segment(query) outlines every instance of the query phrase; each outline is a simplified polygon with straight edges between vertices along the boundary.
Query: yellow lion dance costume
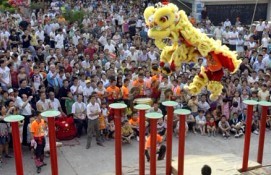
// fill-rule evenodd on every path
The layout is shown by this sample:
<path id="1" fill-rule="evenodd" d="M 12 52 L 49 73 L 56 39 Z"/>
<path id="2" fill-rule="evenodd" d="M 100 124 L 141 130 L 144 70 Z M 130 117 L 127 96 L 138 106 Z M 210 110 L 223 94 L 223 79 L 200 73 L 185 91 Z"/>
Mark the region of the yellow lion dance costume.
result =
<path id="1" fill-rule="evenodd" d="M 208 37 L 193 27 L 184 11 L 183 10 L 179 10 L 177 6 L 171 3 L 165 4 L 158 3 L 154 8 L 153 6 L 145 8 L 144 16 L 146 24 L 149 27 L 148 36 L 154 40 L 155 44 L 162 52 L 160 56 L 160 67 L 164 67 L 166 63 L 169 64 L 170 69 L 173 71 L 180 68 L 182 63 L 187 62 L 196 62 L 198 57 L 203 55 L 207 60 L 207 67 L 201 67 L 200 73 L 194 77 L 193 82 L 186 88 L 191 94 L 195 95 L 201 92 L 202 88 L 206 86 L 211 93 L 210 100 L 216 100 L 222 92 L 223 87 L 220 82 L 223 76 L 223 68 L 228 69 L 231 73 L 235 73 L 238 70 L 241 60 L 237 60 L 237 54 L 229 50 L 229 48 L 221 44 L 221 42 Z M 167 45 L 164 41 L 166 39 L 170 40 L 171 45 Z"/>

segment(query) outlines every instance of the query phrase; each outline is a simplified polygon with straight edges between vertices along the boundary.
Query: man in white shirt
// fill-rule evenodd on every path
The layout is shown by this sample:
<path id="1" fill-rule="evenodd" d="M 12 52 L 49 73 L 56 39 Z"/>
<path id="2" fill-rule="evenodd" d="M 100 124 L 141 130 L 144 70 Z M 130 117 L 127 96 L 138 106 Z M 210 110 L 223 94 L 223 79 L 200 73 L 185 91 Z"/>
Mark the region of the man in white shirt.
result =
<path id="1" fill-rule="evenodd" d="M 27 95 L 26 94 L 22 94 L 22 100 L 20 105 L 19 103 L 20 114 L 24 116 L 23 133 L 23 138 L 22 143 L 23 145 L 27 145 L 27 132 L 28 124 L 30 123 L 30 119 L 32 116 L 32 108 L 29 102 L 31 101 L 32 97 L 32 96 L 27 97 Z"/>
<path id="2" fill-rule="evenodd" d="M 79 35 L 79 31 L 76 31 L 75 34 L 72 39 L 73 44 L 76 46 L 78 45 L 80 37 Z"/>
<path id="3" fill-rule="evenodd" d="M 92 94 L 94 90 L 92 86 L 91 85 L 91 80 L 87 80 L 85 81 L 86 85 L 83 89 L 84 102 L 87 103 L 89 99 L 89 98 Z"/>
<path id="4" fill-rule="evenodd" d="M 56 97 L 55 99 L 55 95 L 54 92 L 50 91 L 52 92 L 49 92 L 49 97 L 48 101 L 49 105 L 49 108 L 54 110 L 59 111 L 63 114 L 61 115 L 66 115 L 63 111 L 59 101 Z"/>
<path id="5" fill-rule="evenodd" d="M 109 53 L 114 53 L 115 51 L 115 45 L 113 45 L 111 40 L 108 40 L 106 45 L 104 46 L 104 50 L 108 49 Z"/>
<path id="6" fill-rule="evenodd" d="M 210 105 L 209 104 L 206 100 L 206 95 L 202 95 L 201 98 L 201 99 L 198 103 L 198 105 L 199 109 L 204 111 L 205 113 L 210 109 Z"/>
<path id="7" fill-rule="evenodd" d="M 59 28 L 59 33 L 57 34 L 55 38 L 56 44 L 56 46 L 54 47 L 61 49 L 65 48 L 64 47 L 64 42 L 65 38 L 62 30 L 60 29 Z"/>
<path id="8" fill-rule="evenodd" d="M 83 96 L 79 94 L 78 96 L 77 94 L 77 100 L 72 106 L 72 112 L 76 126 L 77 130 L 77 137 L 80 138 L 82 134 L 82 130 L 84 127 L 87 132 L 87 123 L 85 119 L 86 119 L 86 104 L 81 100 L 83 100 Z"/>
<path id="9" fill-rule="evenodd" d="M 231 21 L 227 18 L 225 22 L 224 23 L 224 28 L 229 27 L 231 27 Z"/>
<path id="10" fill-rule="evenodd" d="M 72 93 L 75 99 L 76 99 L 78 94 L 82 94 L 83 93 L 83 89 L 81 85 L 80 87 L 79 81 L 77 77 L 74 77 L 73 84 L 70 88 L 70 90 Z"/>
<path id="11" fill-rule="evenodd" d="M 96 101 L 96 97 L 91 95 L 90 102 L 87 106 L 87 115 L 88 121 L 87 138 L 87 142 L 86 149 L 89 149 L 91 145 L 91 141 L 93 136 L 94 131 L 96 133 L 96 137 L 97 145 L 101 146 L 105 146 L 101 143 L 99 127 L 99 121 L 98 119 L 101 112 L 100 106 Z"/>
<path id="12" fill-rule="evenodd" d="M 44 41 L 44 32 L 40 26 L 38 29 L 38 31 L 36 31 L 35 35 L 36 33 L 36 37 L 37 35 L 39 39 L 40 40 Z"/>
<path id="13" fill-rule="evenodd" d="M 0 61 L 0 80 L 1 86 L 3 90 L 8 90 L 9 87 L 11 87 L 11 79 L 10 70 L 6 65 L 6 61 L 2 59 Z"/>
<path id="14" fill-rule="evenodd" d="M 257 24 L 256 29 L 257 33 L 259 37 L 261 43 L 261 41 L 264 28 L 265 30 L 265 25 L 262 20 L 261 18 L 259 21 L 259 24 Z"/>

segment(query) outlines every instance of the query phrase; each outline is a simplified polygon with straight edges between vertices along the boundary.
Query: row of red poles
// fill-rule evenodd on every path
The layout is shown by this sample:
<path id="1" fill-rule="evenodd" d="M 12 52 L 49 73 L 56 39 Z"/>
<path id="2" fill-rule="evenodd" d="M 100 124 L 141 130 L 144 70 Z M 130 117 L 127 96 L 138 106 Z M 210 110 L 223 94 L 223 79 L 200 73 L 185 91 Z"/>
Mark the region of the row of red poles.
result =
<path id="1" fill-rule="evenodd" d="M 162 104 L 167 107 L 167 140 L 166 144 L 167 148 L 166 157 L 166 175 L 170 175 L 172 172 L 171 161 L 172 163 L 172 144 L 173 122 L 173 118 L 174 114 L 178 115 L 180 123 L 179 132 L 178 162 L 178 175 L 184 175 L 184 161 L 185 139 L 185 125 L 186 115 L 190 114 L 190 110 L 179 109 L 174 111 L 174 107 L 178 103 L 171 101 L 167 101 Z M 145 175 L 145 124 L 146 116 L 150 122 L 151 144 L 150 174 L 155 175 L 156 173 L 156 146 L 157 124 L 157 120 L 163 116 L 158 113 L 145 113 L 151 106 L 142 104 L 134 106 L 139 112 L 140 121 L 139 128 L 140 139 L 139 146 L 139 175 Z M 262 112 L 260 129 L 257 162 L 262 165 L 265 135 L 267 111 L 271 104 L 270 102 L 258 102 L 251 100 L 245 100 L 244 102 L 247 106 L 246 128 L 245 135 L 242 172 L 248 171 L 248 164 L 250 145 L 251 132 L 253 108 L 256 104 L 262 106 Z M 115 119 L 115 167 L 116 175 L 122 175 L 122 150 L 121 127 L 122 110 L 128 107 L 124 104 L 120 103 L 114 103 L 109 106 L 114 109 Z M 25 117 L 18 115 L 12 115 L 3 119 L 7 122 L 11 123 L 14 152 L 16 168 L 16 175 L 24 175 L 22 160 L 22 154 L 20 141 L 19 128 L 18 122 L 22 121 Z M 58 175 L 58 169 L 56 145 L 55 124 L 55 120 L 54 118 L 60 114 L 58 111 L 48 111 L 41 114 L 48 119 L 49 136 L 51 167 L 52 175 Z"/>

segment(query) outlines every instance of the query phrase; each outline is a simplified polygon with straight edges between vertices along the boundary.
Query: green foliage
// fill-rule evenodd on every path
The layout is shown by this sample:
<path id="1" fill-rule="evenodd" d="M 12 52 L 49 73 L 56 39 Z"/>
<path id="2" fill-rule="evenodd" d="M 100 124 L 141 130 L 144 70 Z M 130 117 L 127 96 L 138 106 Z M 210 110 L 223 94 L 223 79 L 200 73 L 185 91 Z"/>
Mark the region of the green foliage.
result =
<path id="1" fill-rule="evenodd" d="M 30 7 L 32 9 L 43 9 L 45 6 L 46 5 L 42 2 L 36 2 L 38 3 L 34 2 L 31 2 Z"/>
<path id="2" fill-rule="evenodd" d="M 85 14 L 86 13 L 82 10 L 78 11 L 71 10 L 66 11 L 64 14 L 63 12 L 63 16 L 66 20 L 67 21 L 71 23 L 73 23 L 77 21 L 79 24 L 83 21 Z"/>
<path id="3" fill-rule="evenodd" d="M 7 12 L 14 13 L 16 9 L 17 8 L 12 7 L 8 2 L 8 0 L 0 0 L 0 11 L 3 12 Z"/>

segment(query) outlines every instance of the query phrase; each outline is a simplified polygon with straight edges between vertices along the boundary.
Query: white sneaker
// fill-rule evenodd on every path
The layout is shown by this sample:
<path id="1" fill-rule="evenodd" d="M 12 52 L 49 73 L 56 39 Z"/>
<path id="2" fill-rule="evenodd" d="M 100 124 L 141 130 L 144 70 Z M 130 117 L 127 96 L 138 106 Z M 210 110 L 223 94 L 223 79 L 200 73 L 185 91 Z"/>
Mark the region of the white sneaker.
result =
<path id="1" fill-rule="evenodd" d="M 139 141 L 139 136 L 137 136 L 137 141 Z"/>
<path id="2" fill-rule="evenodd" d="M 224 132 L 223 135 L 224 138 L 226 136 Z"/>
<path id="3" fill-rule="evenodd" d="M 259 133 L 256 129 L 253 133 L 256 135 L 259 135 Z"/>
<path id="4" fill-rule="evenodd" d="M 243 131 L 240 131 L 239 133 L 239 137 L 243 136 Z"/>
<path id="5" fill-rule="evenodd" d="M 235 138 L 238 138 L 239 136 L 239 134 L 235 134 Z"/>

